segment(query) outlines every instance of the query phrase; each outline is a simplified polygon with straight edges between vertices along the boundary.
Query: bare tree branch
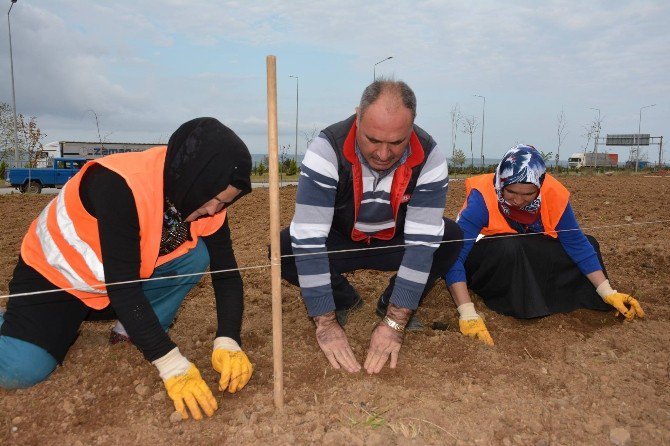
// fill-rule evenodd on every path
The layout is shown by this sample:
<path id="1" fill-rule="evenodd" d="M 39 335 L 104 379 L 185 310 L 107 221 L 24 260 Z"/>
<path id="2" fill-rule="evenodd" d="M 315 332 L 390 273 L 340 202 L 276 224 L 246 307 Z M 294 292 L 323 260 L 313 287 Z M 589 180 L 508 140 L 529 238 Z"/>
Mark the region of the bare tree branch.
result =
<path id="1" fill-rule="evenodd" d="M 469 116 L 465 118 L 463 133 L 470 135 L 470 140 L 471 162 L 471 167 L 474 167 L 473 140 L 473 135 L 477 129 L 479 124 L 477 118 L 473 116 Z"/>

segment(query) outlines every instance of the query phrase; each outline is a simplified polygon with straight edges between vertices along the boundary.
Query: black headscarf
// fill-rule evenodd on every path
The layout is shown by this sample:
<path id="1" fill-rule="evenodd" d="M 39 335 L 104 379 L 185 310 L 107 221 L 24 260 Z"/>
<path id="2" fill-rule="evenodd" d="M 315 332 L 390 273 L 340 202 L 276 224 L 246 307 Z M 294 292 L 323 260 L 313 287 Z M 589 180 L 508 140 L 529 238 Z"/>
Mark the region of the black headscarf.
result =
<path id="1" fill-rule="evenodd" d="M 169 138 L 164 170 L 164 190 L 165 196 L 185 218 L 231 185 L 242 191 L 237 198 L 251 191 L 250 173 L 251 169 L 251 156 L 244 142 L 230 129 L 214 118 L 205 117 L 194 119 L 183 124 Z"/>

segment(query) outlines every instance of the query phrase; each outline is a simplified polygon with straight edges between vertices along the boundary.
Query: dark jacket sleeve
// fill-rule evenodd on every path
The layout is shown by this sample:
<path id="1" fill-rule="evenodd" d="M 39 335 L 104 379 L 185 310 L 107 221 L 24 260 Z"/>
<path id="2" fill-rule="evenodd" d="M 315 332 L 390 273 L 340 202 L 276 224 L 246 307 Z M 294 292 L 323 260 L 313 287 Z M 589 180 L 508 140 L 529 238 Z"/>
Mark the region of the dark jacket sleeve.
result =
<path id="1" fill-rule="evenodd" d="M 210 269 L 213 273 L 212 280 L 216 302 L 218 325 L 216 337 L 225 336 L 236 340 L 241 345 L 240 333 L 243 310 L 243 284 L 234 253 L 228 219 L 228 217 L 219 230 L 213 234 L 203 238 L 210 256 Z"/>
<path id="2" fill-rule="evenodd" d="M 86 210 L 97 219 L 100 236 L 102 259 L 106 283 L 138 280 L 140 267 L 140 243 L 138 214 L 131 190 L 123 178 L 117 174 L 101 166 L 97 165 L 87 171 L 80 186 L 80 194 Z M 154 311 L 144 294 L 141 281 L 129 284 L 107 286 L 111 304 L 119 320 L 124 326 L 132 341 L 149 361 L 158 359 L 176 347 L 162 328 Z"/>

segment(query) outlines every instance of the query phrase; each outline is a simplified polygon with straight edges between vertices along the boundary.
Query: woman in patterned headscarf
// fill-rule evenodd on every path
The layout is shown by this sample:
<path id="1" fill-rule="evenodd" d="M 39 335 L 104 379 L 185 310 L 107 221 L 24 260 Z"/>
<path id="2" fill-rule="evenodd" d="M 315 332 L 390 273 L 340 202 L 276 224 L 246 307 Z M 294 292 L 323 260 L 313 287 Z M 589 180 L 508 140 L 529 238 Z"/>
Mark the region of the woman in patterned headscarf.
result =
<path id="1" fill-rule="evenodd" d="M 645 316 L 638 302 L 630 296 L 613 290 L 607 278 L 597 241 L 593 237 L 584 235 L 575 218 L 569 199 L 569 192 L 560 182 L 546 172 L 544 160 L 533 146 L 517 145 L 506 153 L 493 174 L 479 175 L 466 180 L 466 200 L 456 220 L 464 233 L 465 242 L 457 261 L 445 277 L 450 292 L 458 308 L 461 332 L 492 345 L 493 341 L 481 317 L 475 310 L 468 293 L 468 287 L 478 294 L 488 307 L 499 313 L 520 318 L 531 318 L 583 308 L 606 311 L 613 306 L 629 320 Z"/>
<path id="2" fill-rule="evenodd" d="M 0 315 L 0 387 L 10 389 L 29 387 L 47 378 L 64 359 L 84 320 L 119 319 L 110 339 L 112 343 L 131 341 L 156 368 L 176 409 L 184 417 L 202 418 L 202 410 L 210 417 L 217 408 L 216 400 L 195 366 L 184 357 L 167 333 L 185 296 L 208 267 L 213 271 L 228 271 L 213 275 L 212 282 L 216 303 L 218 327 L 213 341 L 212 366 L 220 374 L 219 389 L 235 392 L 246 385 L 254 369 L 239 345 L 243 305 L 242 282 L 234 256 L 226 208 L 250 190 L 251 157 L 246 146 L 234 132 L 214 118 L 198 118 L 182 124 L 169 139 L 168 146 L 155 147 L 140 153 L 122 153 L 90 161 L 66 185 L 29 228 L 9 288 L 11 294 L 30 293 L 8 299 L 7 312 Z M 203 315 L 203 326 L 212 322 Z"/>

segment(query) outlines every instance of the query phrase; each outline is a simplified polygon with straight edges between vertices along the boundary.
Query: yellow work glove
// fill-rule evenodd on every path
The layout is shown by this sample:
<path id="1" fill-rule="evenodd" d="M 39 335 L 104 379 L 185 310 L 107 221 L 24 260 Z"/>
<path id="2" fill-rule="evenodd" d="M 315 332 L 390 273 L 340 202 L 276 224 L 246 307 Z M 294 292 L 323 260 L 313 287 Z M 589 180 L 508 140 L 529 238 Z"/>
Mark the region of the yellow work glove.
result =
<path id="1" fill-rule="evenodd" d="M 604 301 L 615 308 L 620 313 L 629 321 L 631 321 L 637 316 L 641 318 L 645 316 L 643 309 L 637 300 L 628 294 L 619 293 L 615 290 L 612 290 L 608 280 L 605 280 L 596 290 Z"/>
<path id="2" fill-rule="evenodd" d="M 181 414 L 183 420 L 189 419 L 186 406 L 195 420 L 202 419 L 201 407 L 207 416 L 211 416 L 218 408 L 217 402 L 209 388 L 202 378 L 197 368 L 179 353 L 177 347 L 161 358 L 153 362 L 157 367 L 169 396 L 173 401 L 175 409 Z"/>
<path id="3" fill-rule="evenodd" d="M 249 381 L 253 372 L 253 367 L 247 356 L 241 349 L 236 341 L 231 338 L 225 337 L 217 337 L 214 341 L 214 349 L 212 355 L 212 365 L 215 370 L 221 374 L 219 382 L 219 391 L 224 391 L 227 389 L 230 393 L 234 393 L 243 388 Z"/>
<path id="4" fill-rule="evenodd" d="M 460 305 L 457 309 L 460 315 L 459 322 L 459 327 L 462 334 L 479 340 L 490 346 L 494 345 L 493 340 L 482 318 L 474 309 L 474 304 L 470 302 Z"/>

